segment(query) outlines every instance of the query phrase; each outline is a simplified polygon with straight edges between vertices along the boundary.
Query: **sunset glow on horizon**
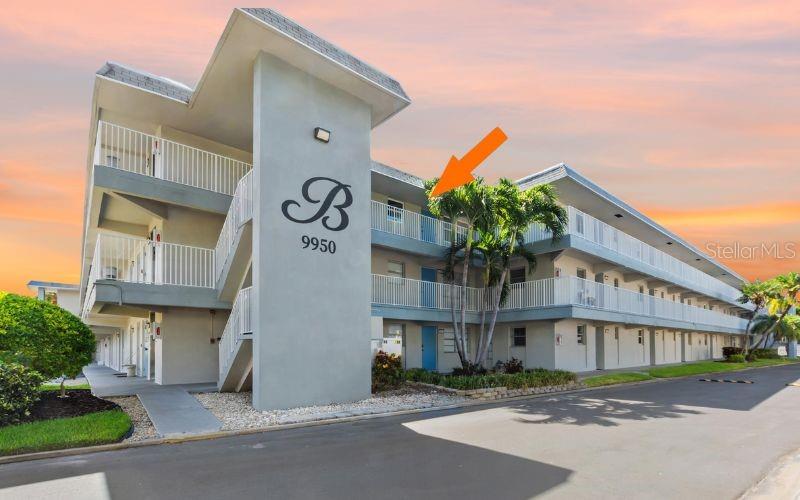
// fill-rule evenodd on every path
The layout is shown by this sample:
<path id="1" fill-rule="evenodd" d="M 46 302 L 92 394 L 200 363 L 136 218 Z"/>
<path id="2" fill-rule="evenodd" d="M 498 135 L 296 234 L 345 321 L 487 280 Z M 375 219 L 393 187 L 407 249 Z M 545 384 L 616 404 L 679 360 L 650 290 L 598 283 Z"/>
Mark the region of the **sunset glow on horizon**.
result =
<path id="1" fill-rule="evenodd" d="M 718 259 L 748 279 L 768 278 L 800 267 L 800 1 L 738 1 L 592 2 L 588 3 L 499 1 L 491 2 L 317 2 L 280 0 L 266 4 L 400 81 L 413 104 L 373 131 L 372 158 L 427 179 L 439 174 L 451 155 L 460 155 L 494 127 L 501 126 L 509 140 L 474 172 L 493 180 L 503 176 L 515 179 L 563 162 L 709 254 L 722 248 L 738 248 L 735 255 Z M 154 2 L 89 1 L 6 5 L 0 19 L 0 223 L 4 236 L 0 241 L 0 290 L 30 294 L 24 285 L 31 279 L 75 283 L 79 280 L 82 221 L 94 72 L 109 60 L 195 86 L 236 3 Z"/>

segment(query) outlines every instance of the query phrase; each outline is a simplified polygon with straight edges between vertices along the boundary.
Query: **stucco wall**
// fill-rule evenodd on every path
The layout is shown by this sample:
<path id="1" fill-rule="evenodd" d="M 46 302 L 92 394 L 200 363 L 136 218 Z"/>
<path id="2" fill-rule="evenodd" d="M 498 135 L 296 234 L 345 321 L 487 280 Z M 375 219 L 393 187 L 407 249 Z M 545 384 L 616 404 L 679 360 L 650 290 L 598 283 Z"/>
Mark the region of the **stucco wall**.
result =
<path id="1" fill-rule="evenodd" d="M 221 337 L 228 318 L 228 312 L 218 311 L 213 316 L 206 310 L 174 308 L 160 315 L 161 337 L 156 340 L 156 383 L 167 385 L 172 384 L 217 382 L 218 378 L 218 342 L 211 343 L 211 338 Z"/>

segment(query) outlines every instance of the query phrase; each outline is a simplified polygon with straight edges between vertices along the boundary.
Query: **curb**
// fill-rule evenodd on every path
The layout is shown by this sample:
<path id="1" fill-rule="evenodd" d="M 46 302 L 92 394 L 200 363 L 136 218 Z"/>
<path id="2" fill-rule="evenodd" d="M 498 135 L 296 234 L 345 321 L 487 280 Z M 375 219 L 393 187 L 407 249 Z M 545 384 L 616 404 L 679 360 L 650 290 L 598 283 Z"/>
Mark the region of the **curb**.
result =
<path id="1" fill-rule="evenodd" d="M 450 405 L 411 409 L 380 413 L 284 424 L 240 430 L 221 431 L 183 436 L 168 437 L 128 443 L 117 443 L 77 448 L 72 448 L 0 457 L 0 466 L 8 464 L 38 460 L 104 452 L 168 444 L 179 444 L 187 442 L 200 441 L 302 428 L 313 427 L 391 417 L 482 406 L 499 405 L 509 402 L 513 402 L 589 392 L 621 387 L 628 387 L 693 378 L 704 374 L 694 374 L 680 377 L 660 378 L 634 382 L 582 388 L 559 392 L 525 395 L 493 400 L 484 400 L 478 399 Z M 738 371 L 743 371 L 774 368 L 793 364 L 787 364 L 747 368 Z"/>

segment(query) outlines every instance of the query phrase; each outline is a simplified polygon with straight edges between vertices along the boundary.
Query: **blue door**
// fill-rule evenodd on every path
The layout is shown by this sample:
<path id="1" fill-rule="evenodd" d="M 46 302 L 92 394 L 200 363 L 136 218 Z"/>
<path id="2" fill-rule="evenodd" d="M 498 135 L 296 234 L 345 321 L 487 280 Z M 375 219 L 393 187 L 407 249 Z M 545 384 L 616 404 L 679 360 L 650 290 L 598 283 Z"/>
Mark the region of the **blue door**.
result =
<path id="1" fill-rule="evenodd" d="M 432 308 L 436 308 L 436 293 L 435 286 L 437 275 L 437 270 L 432 268 L 427 268 L 423 267 L 421 270 L 421 287 L 420 291 L 421 295 L 420 299 L 422 307 Z"/>
<path id="2" fill-rule="evenodd" d="M 436 338 L 437 330 L 435 326 L 422 326 L 422 366 L 425 370 L 429 370 L 431 371 L 436 370 L 436 363 L 437 353 Z"/>
<path id="3" fill-rule="evenodd" d="M 436 243 L 436 233 L 435 220 L 430 212 L 423 210 L 422 213 L 423 217 L 421 217 L 421 226 L 420 228 L 421 232 L 420 236 L 422 241 Z"/>

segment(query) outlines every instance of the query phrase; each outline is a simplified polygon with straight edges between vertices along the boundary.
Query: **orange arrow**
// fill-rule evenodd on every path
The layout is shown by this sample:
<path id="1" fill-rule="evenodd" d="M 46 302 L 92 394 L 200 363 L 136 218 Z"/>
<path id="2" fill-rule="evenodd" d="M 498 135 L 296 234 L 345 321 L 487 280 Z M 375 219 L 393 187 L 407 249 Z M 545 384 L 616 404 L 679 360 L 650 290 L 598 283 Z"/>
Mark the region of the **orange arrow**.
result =
<path id="1" fill-rule="evenodd" d="M 507 138 L 506 134 L 497 126 L 466 154 L 459 160 L 453 155 L 444 170 L 439 180 L 431 192 L 431 196 L 439 196 L 457 187 L 471 182 L 474 178 L 471 172 L 479 165 L 503 143 Z"/>

